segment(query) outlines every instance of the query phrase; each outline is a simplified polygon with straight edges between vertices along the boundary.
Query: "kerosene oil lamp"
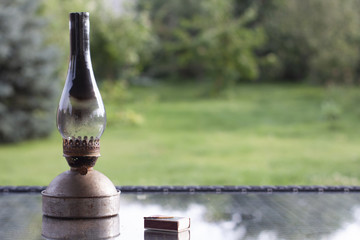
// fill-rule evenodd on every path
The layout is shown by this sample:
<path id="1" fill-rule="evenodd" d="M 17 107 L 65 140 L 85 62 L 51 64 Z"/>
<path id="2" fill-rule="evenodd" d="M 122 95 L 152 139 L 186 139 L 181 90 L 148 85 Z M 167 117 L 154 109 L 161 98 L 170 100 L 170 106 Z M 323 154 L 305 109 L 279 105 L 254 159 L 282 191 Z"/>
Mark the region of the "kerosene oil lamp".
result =
<path id="1" fill-rule="evenodd" d="M 100 155 L 100 138 L 105 129 L 106 121 L 106 114 L 102 99 L 94 77 L 90 56 L 89 27 L 89 13 L 83 12 L 70 13 L 70 58 L 68 72 L 66 82 L 62 94 L 57 113 L 57 126 L 63 138 L 63 154 L 70 166 L 70 170 L 62 173 L 56 177 L 42 193 L 43 207 L 43 215 L 58 218 L 100 218 L 114 216 L 118 214 L 120 193 L 115 187 L 113 183 L 103 174 L 93 169 L 97 159 Z"/>

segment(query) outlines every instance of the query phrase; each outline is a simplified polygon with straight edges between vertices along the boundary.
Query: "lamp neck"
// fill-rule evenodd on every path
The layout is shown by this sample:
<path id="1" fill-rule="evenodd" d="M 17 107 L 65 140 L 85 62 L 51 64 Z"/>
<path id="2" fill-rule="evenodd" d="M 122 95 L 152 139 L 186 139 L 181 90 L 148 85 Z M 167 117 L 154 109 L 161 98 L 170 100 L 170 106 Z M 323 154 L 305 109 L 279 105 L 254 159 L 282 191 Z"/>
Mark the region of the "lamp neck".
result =
<path id="1" fill-rule="evenodd" d="M 90 26 L 89 21 L 89 13 L 85 12 L 76 12 L 74 13 L 70 13 L 69 29 L 70 31 L 70 55 L 73 56 L 83 55 L 86 56 L 90 55 L 90 43 L 89 30 Z"/>
<path id="2" fill-rule="evenodd" d="M 76 12 L 74 13 L 70 13 L 69 29 L 70 31 L 70 56 L 69 67 L 68 71 L 67 82 L 69 82 L 66 86 L 64 90 L 70 93 L 70 96 L 80 100 L 87 100 L 96 98 L 94 90 L 96 84 L 91 63 L 90 50 L 89 30 L 90 26 L 89 21 L 89 13 L 85 12 Z"/>

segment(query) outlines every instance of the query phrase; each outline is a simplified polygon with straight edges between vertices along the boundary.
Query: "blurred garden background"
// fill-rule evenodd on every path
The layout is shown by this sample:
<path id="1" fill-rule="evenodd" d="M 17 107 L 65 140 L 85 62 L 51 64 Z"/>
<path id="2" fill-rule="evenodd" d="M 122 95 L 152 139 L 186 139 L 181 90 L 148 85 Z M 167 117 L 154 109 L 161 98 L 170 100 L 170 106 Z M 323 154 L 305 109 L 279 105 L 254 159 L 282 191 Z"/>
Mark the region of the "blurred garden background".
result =
<path id="1" fill-rule="evenodd" d="M 76 0 L 68 1 L 46 0 L 29 1 L 23 0 L 1 0 L 0 5 L 0 185 L 47 185 L 55 176 L 69 168 L 62 154 L 62 140 L 55 123 L 56 109 L 67 72 L 69 49 L 68 12 L 90 11 L 91 54 L 94 71 L 107 111 L 107 127 L 101 139 L 101 156 L 95 168 L 108 176 L 117 185 L 360 185 L 360 0 L 354 0 L 154 0 L 150 1 L 142 0 Z"/>

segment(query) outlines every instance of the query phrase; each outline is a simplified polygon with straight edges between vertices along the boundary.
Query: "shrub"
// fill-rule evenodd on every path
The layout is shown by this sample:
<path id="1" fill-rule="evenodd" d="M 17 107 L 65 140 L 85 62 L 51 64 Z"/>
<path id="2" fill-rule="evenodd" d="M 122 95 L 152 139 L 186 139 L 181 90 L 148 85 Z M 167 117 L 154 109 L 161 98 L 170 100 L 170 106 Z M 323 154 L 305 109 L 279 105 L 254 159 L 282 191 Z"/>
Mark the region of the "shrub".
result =
<path id="1" fill-rule="evenodd" d="M 278 58 L 283 68 L 282 79 L 299 80 L 308 79 L 312 81 L 323 83 L 342 83 L 353 82 L 356 78 L 356 70 L 360 60 L 359 55 L 360 34 L 358 30 L 360 18 L 359 12 L 360 8 L 359 2 L 356 0 L 343 1 L 339 0 L 305 0 L 301 1 L 293 0 L 288 0 L 284 1 L 278 1 L 277 9 L 267 14 L 264 24 L 269 40 L 267 45 L 270 51 L 274 53 Z"/>
<path id="2" fill-rule="evenodd" d="M 67 1 L 47 0 L 43 2 L 42 15 L 51 20 L 48 28 L 49 38 L 51 42 L 57 44 L 61 49 L 62 54 L 61 67 L 62 77 L 66 73 L 69 49 L 69 34 L 68 29 L 69 13 L 79 11 L 90 12 L 90 46 L 92 62 L 95 76 L 98 82 L 110 80 L 129 80 L 138 76 L 143 69 L 145 62 L 149 61 L 155 41 L 151 32 L 151 25 L 149 21 L 146 12 L 137 12 L 134 5 L 129 1 L 121 1 L 121 2 L 97 0 L 77 0 Z"/>
<path id="3" fill-rule="evenodd" d="M 185 79 L 199 79 L 213 82 L 214 89 L 220 89 L 232 82 L 256 79 L 258 75 L 258 68 L 256 56 L 254 50 L 264 43 L 264 35 L 261 28 L 246 26 L 257 16 L 257 8 L 250 8 L 237 15 L 234 10 L 234 1 L 212 0 L 188 0 L 182 1 L 172 0 L 166 1 L 162 0 L 148 1 L 139 1 L 141 7 L 149 11 L 154 33 L 158 39 L 159 47 L 155 52 L 153 61 L 149 64 L 147 74 L 158 77 Z"/>
<path id="4" fill-rule="evenodd" d="M 45 136 L 53 130 L 55 125 L 54 114 L 56 110 L 55 99 L 57 95 L 57 82 L 54 76 L 55 65 L 56 61 L 54 48 L 44 47 L 43 42 L 42 32 L 44 21 L 35 15 L 38 8 L 38 1 L 10 0 L 4 0 L 0 2 L 0 115 L 0 142 L 13 142 L 36 137 Z"/>

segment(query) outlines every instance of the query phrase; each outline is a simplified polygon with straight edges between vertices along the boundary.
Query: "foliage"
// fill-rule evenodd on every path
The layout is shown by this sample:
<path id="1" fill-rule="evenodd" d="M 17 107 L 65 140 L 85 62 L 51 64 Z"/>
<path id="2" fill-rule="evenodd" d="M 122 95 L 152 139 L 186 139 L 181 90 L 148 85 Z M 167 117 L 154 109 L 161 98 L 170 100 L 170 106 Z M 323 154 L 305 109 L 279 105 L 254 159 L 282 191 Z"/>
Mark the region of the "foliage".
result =
<path id="1" fill-rule="evenodd" d="M 79 11 L 90 11 L 93 9 L 91 5 L 91 1 L 84 0 L 62 1 L 60 2 L 56 0 L 41 0 L 40 8 L 39 9 L 38 14 L 42 17 L 47 21 L 47 25 L 45 26 L 44 33 L 46 36 L 46 41 L 50 44 L 55 45 L 59 50 L 59 62 L 58 66 L 57 73 L 64 82 L 68 66 L 68 62 L 70 49 L 69 38 L 69 13 Z M 91 20 L 91 14 L 90 16 L 90 22 Z"/>
<path id="2" fill-rule="evenodd" d="M 42 30 L 44 26 L 44 20 L 36 16 L 39 1 L 9 0 L 0 1 L 0 114 L 0 142 L 11 142 L 48 135 L 53 130 L 54 124 L 54 99 L 57 95 L 57 83 L 54 73 L 56 61 L 56 57 L 54 49 L 48 47 L 44 47 Z"/>
<path id="3" fill-rule="evenodd" d="M 102 2 L 98 2 L 98 8 L 103 10 L 95 12 L 92 22 L 92 33 L 91 37 L 92 41 L 92 51 L 94 70 L 99 78 L 115 80 L 122 79 L 128 80 L 133 78 L 139 76 L 143 69 L 144 65 L 149 59 L 154 42 L 151 32 L 151 26 L 146 13 L 135 13 L 131 6 L 125 5 L 125 9 L 121 14 L 112 12 L 108 9 L 104 8 Z"/>
<path id="4" fill-rule="evenodd" d="M 335 121 L 339 119 L 341 115 L 341 110 L 337 104 L 332 101 L 325 101 L 321 106 L 321 111 L 324 118 L 328 121 Z"/>
<path id="5" fill-rule="evenodd" d="M 356 72 L 359 61 L 360 28 L 359 1 L 355 0 L 344 1 L 334 0 L 307 0 L 301 1 L 293 0 L 283 1 L 277 5 L 277 9 L 268 13 L 264 21 L 264 26 L 269 39 L 268 44 L 268 49 L 278 57 L 282 67 L 282 78 L 302 80 L 306 78 L 316 82 L 325 83 L 344 83 L 356 81 Z"/>
<path id="6" fill-rule="evenodd" d="M 51 23 L 48 30 L 51 36 L 50 41 L 58 44 L 64 53 L 63 58 L 64 64 L 61 71 L 65 72 L 67 67 L 66 59 L 68 50 L 69 35 L 68 30 L 68 14 L 71 12 L 82 11 L 86 11 L 90 12 L 90 38 L 92 61 L 95 75 L 98 81 L 123 79 L 128 80 L 139 75 L 143 68 L 144 63 L 148 60 L 154 41 L 151 34 L 151 26 L 147 18 L 146 13 L 137 13 L 132 4 L 115 4 L 115 2 L 96 0 L 87 1 L 83 0 L 66 1 L 60 2 L 56 0 L 48 0 L 43 2 L 43 7 L 42 14 L 46 16 Z"/>
<path id="7" fill-rule="evenodd" d="M 155 53 L 155 60 L 150 65 L 147 73 L 151 75 L 160 77 L 193 78 L 203 79 L 214 82 L 215 89 L 220 89 L 231 82 L 235 82 L 239 80 L 249 80 L 257 78 L 258 74 L 258 69 L 256 57 L 253 50 L 264 42 L 264 36 L 260 28 L 247 28 L 246 26 L 257 14 L 256 8 L 249 8 L 240 16 L 235 16 L 233 9 L 234 1 L 211 0 L 193 1 L 195 0 L 178 1 L 174 0 L 168 1 L 158 0 L 156 1 L 140 1 L 140 7 L 148 10 L 153 26 L 156 35 L 160 46 Z"/>
<path id="8" fill-rule="evenodd" d="M 133 100 L 134 96 L 128 89 L 128 83 L 125 81 L 104 81 L 101 85 L 101 92 L 102 92 L 107 94 L 103 94 L 103 99 L 106 106 L 107 112 L 107 126 L 112 126 L 125 123 L 127 124 L 141 126 L 145 121 L 144 117 L 141 114 L 136 112 L 133 110 L 124 108 L 124 104 L 125 106 L 128 102 Z"/>
<path id="9" fill-rule="evenodd" d="M 123 103 L 127 101 L 132 97 L 130 92 L 128 90 L 128 83 L 125 81 L 106 81 L 101 83 L 101 92 L 105 92 L 104 96 L 102 96 L 104 102 L 110 102 L 118 104 L 116 105 L 120 105 Z"/>
<path id="10" fill-rule="evenodd" d="M 341 108 L 333 101 L 327 100 L 328 101 L 324 101 L 321 106 L 321 110 L 322 118 L 329 123 L 328 124 L 329 129 L 335 129 L 339 127 L 342 114 Z"/>
<path id="11" fill-rule="evenodd" d="M 95 72 L 99 80 L 170 79 L 175 79 L 180 82 L 188 79 L 212 82 L 215 89 L 220 89 L 240 81 L 254 79 L 284 81 L 300 81 L 309 80 L 320 83 L 346 83 L 357 82 L 360 62 L 358 46 L 360 42 L 359 12 L 360 6 L 357 0 L 349 0 L 345 2 L 338 0 L 306 0 L 302 1 L 290 0 L 231 0 L 227 1 L 215 0 L 157 0 L 121 1 L 79 0 L 59 2 L 55 0 L 43 1 L 43 13 L 50 21 L 48 32 L 50 42 L 58 44 L 62 50 L 64 59 L 61 72 L 66 72 L 66 59 L 68 48 L 68 31 L 66 27 L 68 19 L 68 13 L 74 11 L 89 11 L 91 19 L 91 47 Z"/>

